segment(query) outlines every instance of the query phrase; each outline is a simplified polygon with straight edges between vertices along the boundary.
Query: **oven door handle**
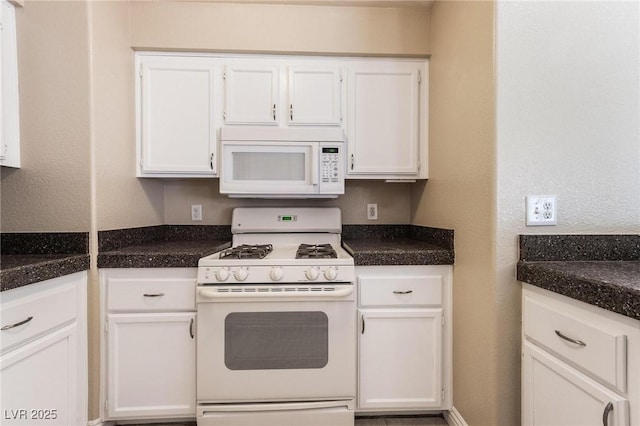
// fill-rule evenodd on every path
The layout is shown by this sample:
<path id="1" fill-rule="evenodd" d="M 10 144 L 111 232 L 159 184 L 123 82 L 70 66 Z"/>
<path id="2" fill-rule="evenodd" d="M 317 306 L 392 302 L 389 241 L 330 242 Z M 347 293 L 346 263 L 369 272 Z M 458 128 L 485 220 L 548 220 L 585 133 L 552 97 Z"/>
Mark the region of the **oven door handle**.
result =
<path id="1" fill-rule="evenodd" d="M 199 296 L 208 299 L 241 298 L 297 298 L 304 297 L 308 298 L 312 297 L 325 298 L 338 298 L 347 296 L 353 293 L 353 287 L 350 287 L 332 291 L 289 291 L 267 292 L 224 292 L 212 291 L 207 289 L 201 288 L 197 291 Z"/>

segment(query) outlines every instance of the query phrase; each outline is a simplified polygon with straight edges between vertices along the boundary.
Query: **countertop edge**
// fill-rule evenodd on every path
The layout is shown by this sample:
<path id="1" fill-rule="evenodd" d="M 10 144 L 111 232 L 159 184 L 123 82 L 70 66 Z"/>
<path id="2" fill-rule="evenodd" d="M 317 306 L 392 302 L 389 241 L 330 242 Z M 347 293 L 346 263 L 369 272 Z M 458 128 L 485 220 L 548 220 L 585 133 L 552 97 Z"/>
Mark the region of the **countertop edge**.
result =
<path id="1" fill-rule="evenodd" d="M 40 282 L 83 271 L 89 270 L 90 266 L 90 258 L 89 254 L 71 254 L 68 256 L 57 259 L 46 260 L 32 264 L 1 270 L 0 271 L 0 292 L 14 289 Z"/>
<path id="2" fill-rule="evenodd" d="M 516 269 L 516 276 L 517 280 L 588 304 L 635 319 L 640 321 L 640 295 L 637 291 L 623 285 L 617 285 L 587 278 L 555 270 L 543 261 L 536 262 L 518 261 Z"/>

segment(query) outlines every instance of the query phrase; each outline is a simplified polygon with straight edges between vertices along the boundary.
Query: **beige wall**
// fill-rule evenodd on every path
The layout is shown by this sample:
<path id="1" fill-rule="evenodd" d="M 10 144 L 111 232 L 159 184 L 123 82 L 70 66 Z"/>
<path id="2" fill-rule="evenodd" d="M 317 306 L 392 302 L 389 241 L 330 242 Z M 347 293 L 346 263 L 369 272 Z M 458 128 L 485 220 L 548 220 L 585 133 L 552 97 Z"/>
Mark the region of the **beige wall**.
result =
<path id="1" fill-rule="evenodd" d="M 499 302 L 501 289 L 496 287 L 495 272 L 495 158 L 493 41 L 494 19 L 494 3 L 481 1 L 436 1 L 431 11 L 430 109 L 430 178 L 426 185 L 417 185 L 412 192 L 413 224 L 455 229 L 455 258 L 453 294 L 453 404 L 469 425 L 519 425 L 518 409 L 519 389 L 517 348 L 520 341 L 506 341 L 499 336 L 499 324 L 505 322 L 520 323 L 517 314 L 511 313 L 504 317 Z M 503 371 L 512 381 L 502 384 L 499 376 Z"/>
<path id="2" fill-rule="evenodd" d="M 193 181 L 177 180 L 168 180 L 165 185 L 165 219 L 167 224 L 231 224 L 231 213 L 233 208 L 237 206 L 336 206 L 341 208 L 343 223 L 348 224 L 406 224 L 410 223 L 410 184 L 402 183 L 387 183 L 372 181 L 347 181 L 344 195 L 332 200 L 271 200 L 233 199 L 219 193 L 217 180 L 197 180 Z M 203 222 L 191 222 L 190 208 L 191 204 L 200 204 L 203 208 Z M 366 203 L 378 203 L 378 221 L 368 221 L 366 218 Z"/>
<path id="3" fill-rule="evenodd" d="M 90 5 L 92 85 L 92 122 L 95 188 L 95 211 L 98 230 L 157 225 L 164 223 L 164 210 L 163 180 L 136 178 L 135 120 L 134 97 L 135 78 L 134 55 L 130 46 L 129 3 L 123 2 L 91 1 Z"/>
<path id="4" fill-rule="evenodd" d="M 292 52 L 371 55 L 426 55 L 430 52 L 429 43 L 429 9 L 422 8 L 343 7 L 273 4 L 243 4 L 196 2 L 166 2 L 133 2 L 131 8 L 132 34 L 131 38 L 132 46 L 138 49 L 172 49 L 229 51 Z"/>
<path id="5" fill-rule="evenodd" d="M 2 213 L 1 232 L 88 232 L 90 225 L 90 178 L 89 76 L 88 28 L 86 18 L 87 4 L 80 2 L 27 2 L 24 7 L 16 7 L 19 78 L 21 149 L 22 166 L 19 170 L 2 167 L 1 194 Z"/>

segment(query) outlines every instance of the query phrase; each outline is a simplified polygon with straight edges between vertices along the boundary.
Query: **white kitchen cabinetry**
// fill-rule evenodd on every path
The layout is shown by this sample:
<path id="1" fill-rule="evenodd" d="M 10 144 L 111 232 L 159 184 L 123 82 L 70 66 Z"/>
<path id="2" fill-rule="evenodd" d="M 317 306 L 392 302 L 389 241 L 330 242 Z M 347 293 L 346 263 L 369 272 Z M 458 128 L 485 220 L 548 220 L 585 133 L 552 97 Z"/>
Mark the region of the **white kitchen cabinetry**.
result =
<path id="1" fill-rule="evenodd" d="M 169 269 L 101 269 L 102 292 L 106 302 L 104 319 L 106 339 L 106 371 L 102 373 L 106 383 L 105 420 L 195 417 L 195 358 L 196 354 L 195 331 L 195 294 L 196 270 L 192 268 L 173 268 Z"/>
<path id="2" fill-rule="evenodd" d="M 289 91 L 288 114 L 288 125 L 330 125 L 339 126 L 342 121 L 342 72 L 338 66 L 298 66 L 289 68 L 288 75 Z"/>
<path id="3" fill-rule="evenodd" d="M 219 72 L 216 62 L 209 58 L 204 57 L 137 55 L 138 78 L 137 83 L 137 101 L 138 177 L 211 177 L 217 175 L 217 153 L 216 108 L 215 99 L 217 95 L 216 76 Z"/>
<path id="4" fill-rule="evenodd" d="M 224 99 L 224 124 L 271 125 L 278 125 L 277 118 L 280 112 L 278 108 L 279 100 L 279 68 L 271 62 L 257 62 L 253 60 L 234 60 L 230 63 L 225 64 L 223 77 L 225 90 Z"/>
<path id="5" fill-rule="evenodd" d="M 293 126 L 302 125 L 315 126 L 334 125 L 338 127 L 341 123 L 342 83 L 340 67 L 334 61 L 326 60 L 319 64 L 314 60 L 305 61 L 280 59 L 251 58 L 247 59 L 223 59 L 225 95 L 223 116 L 225 125 L 254 125 Z M 296 66 L 289 66 L 292 62 Z"/>
<path id="6" fill-rule="evenodd" d="M 0 0 L 0 166 L 20 167 L 20 140 L 19 115 L 18 73 L 15 6 L 6 0 Z"/>
<path id="7" fill-rule="evenodd" d="M 0 315 L 2 319 L 0 369 L 2 425 L 65 425 L 74 426 L 87 423 L 87 397 L 86 286 L 86 272 L 77 273 L 6 291 L 1 293 Z"/>
<path id="8" fill-rule="evenodd" d="M 426 61 L 376 60 L 349 63 L 348 113 L 347 133 L 348 137 L 348 178 L 385 179 L 414 179 L 427 177 L 427 87 L 428 81 Z"/>
<path id="9" fill-rule="evenodd" d="M 524 283 L 523 292 L 523 322 L 522 421 L 525 426 L 543 425 L 552 426 L 598 424 L 619 426 L 640 424 L 640 322 Z"/>
<path id="10" fill-rule="evenodd" d="M 443 410 L 451 407 L 451 266 L 364 266 L 356 268 L 359 297 L 358 366 L 358 411 L 388 411 Z"/>
<path id="11" fill-rule="evenodd" d="M 136 56 L 137 88 L 137 177 L 218 177 L 218 134 L 222 126 L 289 127 L 318 126 L 333 126 L 345 130 L 347 179 L 373 179 L 393 181 L 409 181 L 428 178 L 428 60 L 410 59 L 320 57 L 227 54 L 138 52 Z"/>

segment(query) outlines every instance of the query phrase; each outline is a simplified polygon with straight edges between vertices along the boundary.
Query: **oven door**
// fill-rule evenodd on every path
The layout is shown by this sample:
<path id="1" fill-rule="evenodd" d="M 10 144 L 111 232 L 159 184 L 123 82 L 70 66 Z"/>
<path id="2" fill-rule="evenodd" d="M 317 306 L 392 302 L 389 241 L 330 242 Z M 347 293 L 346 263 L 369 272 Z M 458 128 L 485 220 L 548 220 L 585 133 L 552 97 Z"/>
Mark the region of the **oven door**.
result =
<path id="1" fill-rule="evenodd" d="M 302 401 L 330 399 L 350 399 L 355 397 L 356 355 L 356 318 L 355 299 L 352 293 L 346 296 L 337 295 L 335 300 L 322 295 L 309 294 L 302 296 L 251 298 L 242 297 L 210 298 L 201 296 L 208 290 L 200 288 L 198 297 L 197 362 L 197 398 L 199 403 Z"/>
<path id="2" fill-rule="evenodd" d="M 251 142 L 221 141 L 222 153 L 220 188 L 220 193 L 232 196 L 272 195 L 289 196 L 293 195 L 318 194 L 319 190 L 318 153 L 319 144 L 315 142 Z"/>

